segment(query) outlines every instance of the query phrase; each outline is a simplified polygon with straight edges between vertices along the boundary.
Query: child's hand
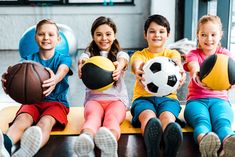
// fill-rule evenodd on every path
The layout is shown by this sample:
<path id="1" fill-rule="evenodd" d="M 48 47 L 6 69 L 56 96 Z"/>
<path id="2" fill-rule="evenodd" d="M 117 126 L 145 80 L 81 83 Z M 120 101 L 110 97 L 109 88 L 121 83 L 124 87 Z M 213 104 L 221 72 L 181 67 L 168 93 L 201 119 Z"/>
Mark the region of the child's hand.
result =
<path id="1" fill-rule="evenodd" d="M 123 69 L 119 63 L 120 62 L 117 61 L 113 62 L 113 63 L 116 69 L 114 70 L 112 75 L 113 79 L 113 80 L 117 81 L 120 77 L 123 71 Z"/>
<path id="2" fill-rule="evenodd" d="M 180 82 L 178 88 L 178 89 L 181 88 L 184 83 L 186 79 L 186 74 L 183 68 L 181 68 L 180 71 L 181 77 Z"/>
<path id="3" fill-rule="evenodd" d="M 82 75 L 81 69 L 85 62 L 85 60 L 79 60 L 78 69 L 78 75 L 80 79 Z"/>
<path id="4" fill-rule="evenodd" d="M 144 87 L 144 83 L 143 85 L 142 81 L 145 81 L 143 77 L 142 76 L 144 73 L 143 69 L 144 63 L 145 62 L 141 63 L 139 67 L 137 68 L 135 68 L 135 72 L 136 80 L 138 80 L 140 84 Z"/>
<path id="5" fill-rule="evenodd" d="M 5 72 L 2 76 L 1 81 L 2 83 L 2 87 L 5 93 L 7 94 L 6 87 L 5 86 L 6 80 L 5 76 L 6 78 L 7 72 Z"/>
<path id="6" fill-rule="evenodd" d="M 57 78 L 53 71 L 51 69 L 47 68 L 45 68 L 49 71 L 50 75 L 50 78 L 49 79 L 44 81 L 42 86 L 43 88 L 47 88 L 44 92 L 43 90 L 43 94 L 46 96 L 47 96 L 54 90 L 56 85 L 58 82 L 57 83 Z"/>
<path id="7" fill-rule="evenodd" d="M 171 59 L 178 65 L 179 68 L 180 66 L 180 71 L 179 71 L 181 75 L 180 83 L 179 84 L 178 89 L 181 88 L 184 83 L 186 79 L 186 75 L 185 70 L 184 70 L 182 65 L 180 61 L 175 59 Z"/>
<path id="8" fill-rule="evenodd" d="M 235 88 L 235 83 L 233 86 L 232 84 L 228 90 L 233 89 Z"/>
<path id="9" fill-rule="evenodd" d="M 201 81 L 199 77 L 199 72 L 195 72 L 195 74 L 194 72 L 192 78 L 197 85 L 202 88 L 206 89 L 211 90 L 210 88 L 206 86 L 207 85 L 202 82 Z"/>

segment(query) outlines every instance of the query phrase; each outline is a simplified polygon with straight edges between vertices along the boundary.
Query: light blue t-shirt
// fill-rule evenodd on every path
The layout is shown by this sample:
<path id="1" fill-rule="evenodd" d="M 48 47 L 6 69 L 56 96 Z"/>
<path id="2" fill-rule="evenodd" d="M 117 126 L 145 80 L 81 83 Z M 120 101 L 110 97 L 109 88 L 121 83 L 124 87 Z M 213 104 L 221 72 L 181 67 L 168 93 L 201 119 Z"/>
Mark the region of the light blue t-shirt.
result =
<path id="1" fill-rule="evenodd" d="M 57 71 L 59 66 L 62 64 L 63 64 L 67 65 L 69 69 L 71 69 L 72 63 L 71 57 L 68 55 L 62 54 L 55 52 L 54 56 L 51 58 L 47 60 L 44 60 L 40 58 L 39 53 L 35 53 L 28 56 L 22 58 L 22 62 L 24 60 L 31 60 L 37 62 L 41 64 L 45 67 L 47 67 L 49 68 L 56 74 Z M 63 104 L 67 107 L 69 107 L 69 104 L 67 100 L 67 94 L 69 86 L 68 81 L 68 76 L 73 74 L 71 70 L 70 70 L 68 74 L 57 84 L 55 88 L 49 96 L 45 97 L 44 101 L 55 101 L 59 102 Z"/>

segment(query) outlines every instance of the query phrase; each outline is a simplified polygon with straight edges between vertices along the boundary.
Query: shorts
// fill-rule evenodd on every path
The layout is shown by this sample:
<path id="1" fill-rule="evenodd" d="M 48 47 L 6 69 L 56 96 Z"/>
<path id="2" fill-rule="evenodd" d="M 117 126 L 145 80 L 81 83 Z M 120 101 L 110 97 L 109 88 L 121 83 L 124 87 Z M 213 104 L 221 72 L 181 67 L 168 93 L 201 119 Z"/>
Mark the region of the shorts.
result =
<path id="1" fill-rule="evenodd" d="M 159 117 L 160 114 L 165 111 L 169 111 L 170 112 L 177 118 L 181 110 L 181 107 L 179 101 L 175 99 L 173 99 L 166 97 L 158 97 L 152 96 L 154 97 L 141 97 L 134 100 L 132 104 L 131 111 L 132 117 L 133 115 L 132 121 L 132 125 L 135 127 L 140 127 L 141 123 L 140 125 L 139 117 L 140 113 L 145 110 L 152 110 L 155 114 L 156 112 L 156 117 Z"/>
<path id="2" fill-rule="evenodd" d="M 36 104 L 25 104 L 21 105 L 20 109 L 17 111 L 16 116 L 16 118 L 19 114 L 23 113 L 27 113 L 31 115 L 35 125 L 40 119 L 40 118 L 46 115 L 50 115 L 51 116 L 56 120 L 56 124 L 54 125 L 53 130 L 63 130 L 67 124 L 68 123 L 67 116 L 69 112 L 69 108 L 59 102 L 40 102 Z"/>

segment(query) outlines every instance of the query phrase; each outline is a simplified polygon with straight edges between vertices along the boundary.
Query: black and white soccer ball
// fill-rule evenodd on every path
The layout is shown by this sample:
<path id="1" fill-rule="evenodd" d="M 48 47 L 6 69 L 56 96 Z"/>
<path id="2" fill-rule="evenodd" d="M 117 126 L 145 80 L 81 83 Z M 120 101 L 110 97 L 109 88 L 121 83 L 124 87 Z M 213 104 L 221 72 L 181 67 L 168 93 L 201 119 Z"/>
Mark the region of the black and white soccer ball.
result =
<path id="1" fill-rule="evenodd" d="M 141 82 L 144 84 L 145 88 L 146 91 L 156 96 L 166 96 L 177 90 L 181 78 L 180 69 L 178 65 L 171 59 L 166 57 L 160 56 L 147 61 L 143 67 L 144 74 L 142 76 L 145 80 Z"/>

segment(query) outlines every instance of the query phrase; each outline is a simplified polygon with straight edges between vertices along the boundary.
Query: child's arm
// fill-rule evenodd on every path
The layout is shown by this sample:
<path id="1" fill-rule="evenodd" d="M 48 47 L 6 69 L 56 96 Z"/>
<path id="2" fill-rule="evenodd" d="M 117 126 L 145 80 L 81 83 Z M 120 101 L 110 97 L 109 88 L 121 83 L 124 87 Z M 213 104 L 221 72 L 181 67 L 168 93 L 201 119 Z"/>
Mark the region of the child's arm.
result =
<path id="1" fill-rule="evenodd" d="M 189 70 L 190 74 L 190 75 L 192 78 L 198 85 L 199 86 L 203 88 L 205 88 L 209 89 L 205 84 L 201 82 L 199 77 L 200 67 L 198 63 L 199 62 L 194 61 L 190 61 L 192 62 L 189 62 L 187 66 Z"/>
<path id="2" fill-rule="evenodd" d="M 86 60 L 90 58 L 90 53 L 88 52 L 84 52 L 84 54 L 83 52 L 79 58 L 78 65 L 78 75 L 80 79 L 82 75 L 81 69 L 84 64 L 86 61 Z"/>
<path id="3" fill-rule="evenodd" d="M 82 75 L 82 73 L 81 71 L 82 67 L 86 61 L 86 59 L 80 59 L 78 62 L 78 75 L 80 79 Z"/>
<path id="4" fill-rule="evenodd" d="M 134 61 L 133 62 L 131 66 L 132 70 L 132 71 L 135 75 L 136 76 L 136 80 L 139 80 L 141 84 L 143 80 L 144 82 L 142 75 L 144 74 L 143 67 L 145 63 L 141 60 L 136 60 Z"/>
<path id="5" fill-rule="evenodd" d="M 119 57 L 117 61 L 113 62 L 114 65 L 116 69 L 114 70 L 112 75 L 114 80 L 117 81 L 121 75 L 123 71 L 125 71 L 127 69 L 129 61 L 128 59 L 121 57 Z"/>
<path id="6" fill-rule="evenodd" d="M 54 73 L 51 69 L 47 68 L 48 72 L 49 70 L 50 75 L 50 79 L 44 81 L 42 87 L 46 87 L 47 89 L 47 87 L 49 88 L 42 93 L 46 96 L 47 96 L 53 91 L 57 83 L 58 83 L 66 76 L 69 71 L 69 67 L 67 65 L 63 64 L 61 64 L 58 69 L 55 75 Z"/>
<path id="7" fill-rule="evenodd" d="M 186 75 L 185 71 L 181 62 L 181 60 L 175 59 L 173 59 L 178 66 L 179 66 L 180 70 L 179 73 L 180 71 L 181 77 L 180 82 L 178 88 L 178 89 L 181 88 L 181 87 L 184 83 L 186 79 Z"/>
<path id="8" fill-rule="evenodd" d="M 192 61 L 188 63 L 187 66 L 189 70 L 190 74 L 191 77 L 195 76 L 200 70 L 200 68 L 199 64 L 195 61 Z"/>
<path id="9" fill-rule="evenodd" d="M 5 93 L 7 93 L 6 90 L 5 84 L 6 82 L 6 77 L 5 79 L 7 72 L 5 72 L 2 76 L 1 80 L 2 84 L 2 87 Z"/>

